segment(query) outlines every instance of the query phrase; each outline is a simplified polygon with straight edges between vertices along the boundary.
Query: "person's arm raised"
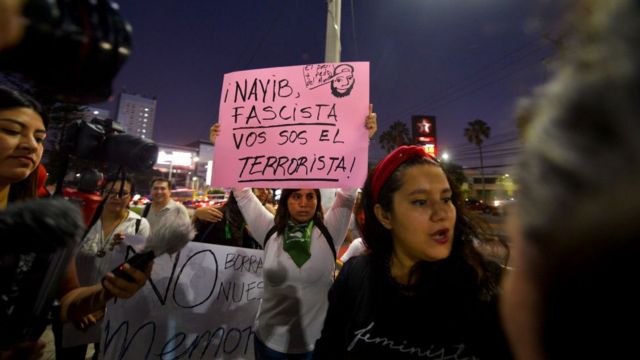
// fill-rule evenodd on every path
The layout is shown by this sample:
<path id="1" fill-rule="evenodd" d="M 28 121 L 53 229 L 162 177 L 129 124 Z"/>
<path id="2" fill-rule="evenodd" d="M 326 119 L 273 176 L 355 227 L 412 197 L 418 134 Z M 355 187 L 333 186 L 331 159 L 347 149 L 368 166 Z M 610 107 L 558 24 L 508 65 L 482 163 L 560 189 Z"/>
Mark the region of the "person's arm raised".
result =
<path id="1" fill-rule="evenodd" d="M 210 129 L 209 138 L 212 144 L 215 145 L 216 140 L 220 133 L 220 129 L 221 127 L 220 123 L 216 123 L 212 125 Z"/>
<path id="2" fill-rule="evenodd" d="M 366 118 L 365 121 L 365 128 L 367 129 L 368 133 L 368 138 L 370 139 L 374 136 L 377 131 L 377 115 L 373 110 L 373 104 L 369 104 L 369 113 Z"/>

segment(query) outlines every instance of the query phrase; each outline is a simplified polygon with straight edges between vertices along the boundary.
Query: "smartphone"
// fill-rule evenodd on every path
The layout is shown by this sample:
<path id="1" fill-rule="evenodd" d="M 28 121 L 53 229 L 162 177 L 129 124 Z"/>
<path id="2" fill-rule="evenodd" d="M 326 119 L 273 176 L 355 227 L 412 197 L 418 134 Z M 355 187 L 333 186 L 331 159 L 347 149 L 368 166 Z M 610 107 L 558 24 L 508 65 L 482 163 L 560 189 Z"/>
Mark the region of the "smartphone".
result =
<path id="1" fill-rule="evenodd" d="M 129 274 L 124 271 L 124 265 L 127 264 L 141 271 L 145 271 L 149 263 L 155 258 L 155 254 L 152 250 L 148 252 L 135 254 L 134 256 L 126 260 L 126 262 L 121 264 L 111 271 L 116 276 L 126 280 L 130 282 L 134 282 L 134 280 Z"/>

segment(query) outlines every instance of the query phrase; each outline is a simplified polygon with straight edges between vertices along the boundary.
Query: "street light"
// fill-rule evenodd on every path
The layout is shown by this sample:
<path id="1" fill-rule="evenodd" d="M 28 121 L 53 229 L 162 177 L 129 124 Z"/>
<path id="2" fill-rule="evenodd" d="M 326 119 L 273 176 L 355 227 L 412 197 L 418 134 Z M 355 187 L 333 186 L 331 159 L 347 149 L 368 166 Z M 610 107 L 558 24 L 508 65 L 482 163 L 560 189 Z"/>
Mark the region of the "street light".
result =
<path id="1" fill-rule="evenodd" d="M 446 162 L 447 161 L 449 160 L 449 154 L 447 152 L 443 152 L 443 153 L 441 157 L 442 160 Z"/>
<path id="2" fill-rule="evenodd" d="M 191 159 L 191 167 L 196 174 L 197 174 L 197 164 L 199 160 L 199 157 L 197 156 L 193 156 Z M 191 188 L 195 188 L 194 183 L 196 177 L 192 177 L 194 178 L 191 178 Z M 186 180 L 187 184 L 188 187 L 189 185 L 189 178 L 191 174 L 191 172 L 188 172 L 188 176 Z"/>
<path id="3" fill-rule="evenodd" d="M 197 176 L 193 176 L 195 177 L 192 177 L 192 188 L 197 191 L 199 190 L 199 178 Z"/>

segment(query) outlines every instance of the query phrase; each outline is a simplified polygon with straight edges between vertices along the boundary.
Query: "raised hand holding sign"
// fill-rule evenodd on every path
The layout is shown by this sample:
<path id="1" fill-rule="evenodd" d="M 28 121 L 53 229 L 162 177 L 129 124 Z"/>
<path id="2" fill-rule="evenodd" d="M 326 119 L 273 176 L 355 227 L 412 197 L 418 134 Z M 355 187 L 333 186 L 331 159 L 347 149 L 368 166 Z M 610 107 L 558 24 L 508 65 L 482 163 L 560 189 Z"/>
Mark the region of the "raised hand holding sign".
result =
<path id="1" fill-rule="evenodd" d="M 364 62 L 352 63 L 321 64 L 253 70 L 225 74 L 220 105 L 220 126 L 211 129 L 217 137 L 213 171 L 213 186 L 232 187 L 356 187 L 361 186 L 366 176 L 367 167 L 368 135 L 371 131 L 371 126 L 363 127 L 361 121 L 371 113 L 369 106 L 369 64 Z"/>

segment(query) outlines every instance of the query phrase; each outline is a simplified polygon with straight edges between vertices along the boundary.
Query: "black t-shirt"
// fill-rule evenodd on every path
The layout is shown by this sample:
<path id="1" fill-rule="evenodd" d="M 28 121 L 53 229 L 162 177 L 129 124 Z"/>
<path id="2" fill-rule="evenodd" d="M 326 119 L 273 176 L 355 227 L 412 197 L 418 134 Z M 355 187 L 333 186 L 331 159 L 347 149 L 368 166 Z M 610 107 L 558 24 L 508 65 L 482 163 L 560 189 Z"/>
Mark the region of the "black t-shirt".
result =
<path id="1" fill-rule="evenodd" d="M 407 291 L 392 280 L 387 269 L 376 266 L 370 256 L 362 256 L 349 261 L 344 267 L 329 293 L 329 309 L 321 337 L 316 344 L 314 359 L 440 359 L 456 360 L 469 359 L 512 359 L 500 325 L 495 299 L 482 300 L 480 296 L 466 295 L 464 288 L 456 286 L 439 286 L 423 291 Z"/>

